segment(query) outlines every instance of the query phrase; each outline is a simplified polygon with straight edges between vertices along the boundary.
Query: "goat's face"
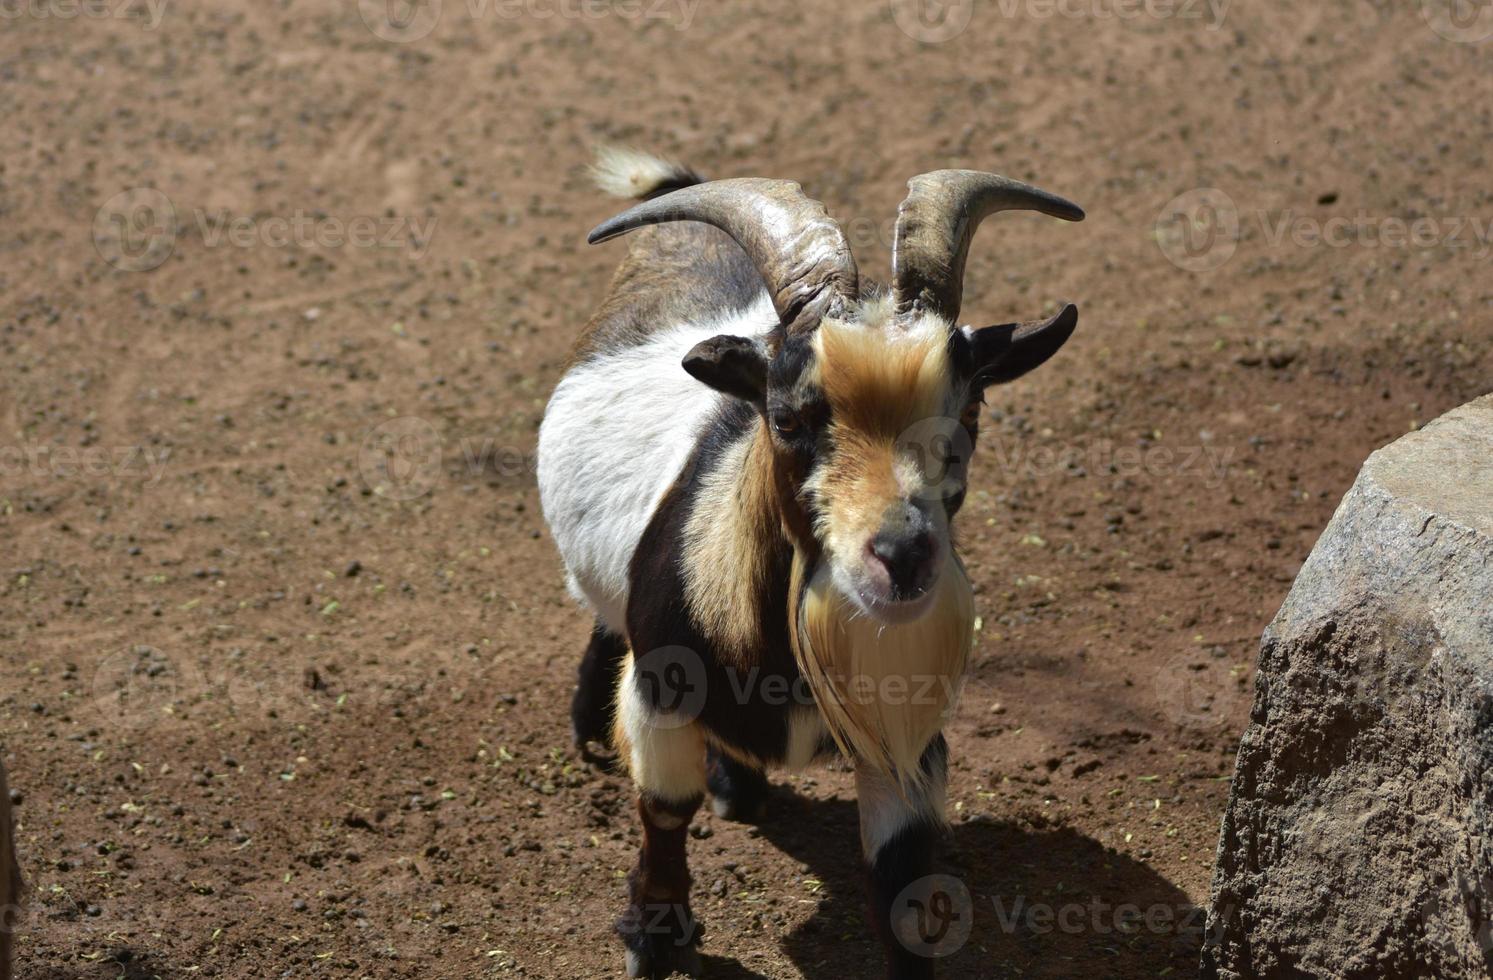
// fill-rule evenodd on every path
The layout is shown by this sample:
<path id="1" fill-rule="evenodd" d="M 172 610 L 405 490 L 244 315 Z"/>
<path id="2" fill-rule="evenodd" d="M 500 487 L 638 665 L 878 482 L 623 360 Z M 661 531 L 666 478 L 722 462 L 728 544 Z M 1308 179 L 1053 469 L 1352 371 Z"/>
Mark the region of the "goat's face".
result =
<path id="1" fill-rule="evenodd" d="M 766 416 L 775 446 L 794 476 L 795 501 L 806 510 L 836 587 L 866 613 L 886 621 L 906 621 L 924 613 L 949 550 L 949 519 L 962 500 L 970 437 L 957 424 L 969 400 L 970 384 L 952 369 L 950 330 L 934 318 L 923 318 L 906 327 L 869 309 L 870 317 L 855 322 L 825 321 L 809 338 L 797 372 L 778 358 L 770 375 Z"/>
<path id="2" fill-rule="evenodd" d="M 735 337 L 716 337 L 693 350 L 684 365 L 696 378 L 756 406 L 772 443 L 777 485 L 790 526 L 811 538 L 836 587 L 863 612 L 884 622 L 906 622 L 926 614 L 951 552 L 950 521 L 963 502 L 985 384 L 1015 377 L 1045 360 L 1061 343 L 1039 352 L 1011 344 L 1011 327 L 954 330 L 936 315 L 896 318 L 888 302 L 872 301 L 847 320 L 825 319 L 813 331 L 787 336 L 774 354 L 757 342 Z"/>

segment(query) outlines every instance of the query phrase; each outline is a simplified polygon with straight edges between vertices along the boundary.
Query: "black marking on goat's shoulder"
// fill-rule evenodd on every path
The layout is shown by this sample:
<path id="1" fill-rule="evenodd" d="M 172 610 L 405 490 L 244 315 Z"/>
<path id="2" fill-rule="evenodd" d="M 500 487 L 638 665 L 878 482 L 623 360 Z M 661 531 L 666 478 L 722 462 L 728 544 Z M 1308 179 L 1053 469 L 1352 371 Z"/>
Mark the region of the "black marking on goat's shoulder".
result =
<path id="1" fill-rule="evenodd" d="M 746 402 L 736 399 L 724 399 L 719 409 L 708 425 L 698 445 L 696 466 L 693 472 L 699 477 L 711 472 L 720 465 L 730 448 L 752 428 L 760 423 L 760 417 L 755 408 Z"/>
<path id="2" fill-rule="evenodd" d="M 790 713 L 798 707 L 794 699 L 762 698 L 764 693 L 807 690 L 800 677 L 788 636 L 787 599 L 792 553 L 786 541 L 780 542 L 769 557 L 757 612 L 762 642 L 751 663 L 738 663 L 693 621 L 686 598 L 686 531 L 692 509 L 710 474 L 721 465 L 732 445 L 762 421 L 756 411 L 743 403 L 725 400 L 702 434 L 690 464 L 664 498 L 642 536 L 631 565 L 627 629 L 633 650 L 638 656 L 665 647 L 684 647 L 699 655 L 706 695 L 698 720 L 719 741 L 764 762 L 781 762 L 787 755 Z"/>

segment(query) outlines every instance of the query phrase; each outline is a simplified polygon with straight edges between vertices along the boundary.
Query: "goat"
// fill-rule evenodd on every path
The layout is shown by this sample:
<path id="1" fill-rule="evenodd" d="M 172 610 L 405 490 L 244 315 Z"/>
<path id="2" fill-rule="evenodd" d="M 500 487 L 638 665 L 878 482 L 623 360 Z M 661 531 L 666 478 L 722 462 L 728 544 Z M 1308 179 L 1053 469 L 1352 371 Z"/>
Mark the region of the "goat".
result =
<path id="1" fill-rule="evenodd" d="M 936 835 L 943 829 L 947 749 L 941 730 L 957 696 L 973 631 L 972 591 L 951 539 L 986 386 L 1014 380 L 1053 357 L 1077 326 L 1072 305 L 1043 323 L 958 327 L 965 259 L 977 225 L 994 212 L 1022 208 L 1077 222 L 1084 212 L 1062 198 L 995 174 L 946 170 L 915 177 L 897 218 L 891 289 L 862 282 L 841 227 L 794 182 L 752 178 L 708 182 L 688 168 L 629 151 L 604 151 L 596 167 L 601 187 L 642 201 L 590 234 L 593 245 L 640 228 L 545 410 L 539 438 L 538 479 L 544 512 L 576 597 L 596 616 L 571 709 L 577 745 L 611 740 L 635 780 L 644 838 L 617 930 L 632 978 L 699 972 L 699 929 L 689 904 L 686 829 L 708 792 L 723 819 L 760 820 L 768 790 L 766 766 L 799 767 L 839 751 L 854 762 L 871 918 L 895 980 L 932 977 L 932 958 L 907 929 L 918 911 L 904 898 L 929 876 Z"/>
<path id="2" fill-rule="evenodd" d="M 11 980 L 14 928 L 19 917 L 22 886 L 18 863 L 15 855 L 10 798 L 5 767 L 0 763 L 0 980 Z"/>

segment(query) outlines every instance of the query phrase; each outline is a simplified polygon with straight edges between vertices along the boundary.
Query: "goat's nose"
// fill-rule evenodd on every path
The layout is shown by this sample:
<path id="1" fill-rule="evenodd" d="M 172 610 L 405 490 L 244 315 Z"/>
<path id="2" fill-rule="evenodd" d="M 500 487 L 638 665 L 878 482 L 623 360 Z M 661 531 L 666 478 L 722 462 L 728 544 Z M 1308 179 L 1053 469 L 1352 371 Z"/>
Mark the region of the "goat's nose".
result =
<path id="1" fill-rule="evenodd" d="M 899 599 L 915 598 L 927 590 L 933 579 L 938 545 L 931 535 L 925 532 L 890 534 L 883 532 L 875 537 L 868 546 L 869 556 L 882 566 L 889 580 L 892 593 Z"/>

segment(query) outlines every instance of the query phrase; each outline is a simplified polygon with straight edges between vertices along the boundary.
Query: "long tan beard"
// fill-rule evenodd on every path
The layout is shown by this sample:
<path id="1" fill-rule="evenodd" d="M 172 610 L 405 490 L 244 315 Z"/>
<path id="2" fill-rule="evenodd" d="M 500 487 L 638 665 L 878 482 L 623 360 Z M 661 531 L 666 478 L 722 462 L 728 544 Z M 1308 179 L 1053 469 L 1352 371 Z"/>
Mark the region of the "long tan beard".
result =
<path id="1" fill-rule="evenodd" d="M 791 595 L 798 598 L 794 609 L 794 652 L 830 732 L 843 753 L 894 778 L 906 792 L 922 788 L 927 776 L 920 762 L 929 743 L 945 725 L 956 704 L 973 636 L 973 598 L 967 577 L 957 557 L 950 555 L 940 577 L 930 609 L 921 619 L 903 624 L 883 624 L 867 616 L 833 586 L 829 569 L 823 563 L 811 573 L 803 561 L 795 555 Z M 806 575 L 811 575 L 807 590 L 800 587 Z"/>

